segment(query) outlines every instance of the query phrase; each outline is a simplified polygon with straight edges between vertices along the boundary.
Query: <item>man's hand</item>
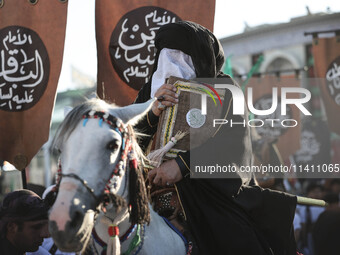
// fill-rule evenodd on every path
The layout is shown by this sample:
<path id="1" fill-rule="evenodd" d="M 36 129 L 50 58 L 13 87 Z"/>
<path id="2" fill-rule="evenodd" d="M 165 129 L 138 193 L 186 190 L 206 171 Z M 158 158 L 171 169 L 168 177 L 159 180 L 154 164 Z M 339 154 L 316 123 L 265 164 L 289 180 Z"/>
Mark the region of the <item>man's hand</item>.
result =
<path id="1" fill-rule="evenodd" d="M 164 107 L 168 107 L 173 106 L 173 105 L 178 103 L 178 94 L 176 93 L 176 89 L 173 85 L 169 84 L 164 84 L 156 91 L 155 96 L 155 97 L 163 99 L 160 101 L 158 100 L 153 103 L 152 109 L 153 113 L 157 116 L 159 116 L 164 108 L 160 107 L 159 107 L 161 103 Z"/>
<path id="2" fill-rule="evenodd" d="M 168 186 L 173 184 L 179 181 L 183 178 L 181 174 L 180 169 L 178 165 L 175 160 L 169 160 L 160 165 L 160 167 L 152 169 L 153 170 L 149 171 L 148 176 L 151 183 L 152 181 L 155 185 L 162 186 Z"/>

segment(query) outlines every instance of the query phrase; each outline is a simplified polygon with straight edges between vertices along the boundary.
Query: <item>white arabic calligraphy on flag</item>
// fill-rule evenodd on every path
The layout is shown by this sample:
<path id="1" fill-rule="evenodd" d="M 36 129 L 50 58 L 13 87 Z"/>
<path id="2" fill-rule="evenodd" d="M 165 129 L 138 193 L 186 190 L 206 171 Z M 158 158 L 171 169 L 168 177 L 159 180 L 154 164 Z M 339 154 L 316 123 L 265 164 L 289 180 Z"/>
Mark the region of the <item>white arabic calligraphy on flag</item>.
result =
<path id="1" fill-rule="evenodd" d="M 340 57 L 337 57 L 330 65 L 326 73 L 327 87 L 330 95 L 334 100 L 336 104 L 340 106 Z"/>
<path id="2" fill-rule="evenodd" d="M 7 111 L 22 111 L 30 108 L 37 103 L 44 92 L 47 85 L 49 74 L 49 60 L 46 48 L 37 33 L 30 29 L 18 26 L 9 26 L 0 30 L 0 109 Z"/>
<path id="3" fill-rule="evenodd" d="M 154 41 L 156 32 L 161 26 L 169 23 L 173 23 L 181 19 L 175 14 L 163 8 L 152 6 L 147 6 L 138 8 L 127 13 L 123 16 L 117 24 L 111 36 L 109 48 L 112 64 L 120 78 L 131 87 L 138 90 L 146 83 L 147 83 L 153 67 L 155 54 L 154 49 Z"/>

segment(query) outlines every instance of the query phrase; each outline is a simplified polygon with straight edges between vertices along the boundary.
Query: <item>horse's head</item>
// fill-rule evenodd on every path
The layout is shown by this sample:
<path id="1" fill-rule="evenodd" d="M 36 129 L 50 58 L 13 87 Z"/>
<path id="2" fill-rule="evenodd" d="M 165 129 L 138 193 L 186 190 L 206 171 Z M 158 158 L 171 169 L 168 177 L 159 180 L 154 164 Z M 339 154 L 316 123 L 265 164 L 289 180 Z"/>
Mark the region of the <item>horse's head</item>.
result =
<path id="1" fill-rule="evenodd" d="M 95 211 L 103 201 L 104 190 L 123 197 L 131 200 L 128 196 L 128 182 L 125 172 L 128 162 L 128 155 L 132 150 L 136 154 L 139 148 L 134 139 L 131 125 L 140 120 L 150 108 L 152 100 L 142 104 L 137 104 L 119 108 L 106 103 L 96 98 L 74 108 L 66 117 L 58 131 L 54 141 L 55 146 L 61 151 L 60 164 L 60 179 L 57 198 L 50 212 L 49 221 L 49 227 L 51 235 L 59 248 L 65 251 L 80 251 L 89 240 L 94 223 Z"/>

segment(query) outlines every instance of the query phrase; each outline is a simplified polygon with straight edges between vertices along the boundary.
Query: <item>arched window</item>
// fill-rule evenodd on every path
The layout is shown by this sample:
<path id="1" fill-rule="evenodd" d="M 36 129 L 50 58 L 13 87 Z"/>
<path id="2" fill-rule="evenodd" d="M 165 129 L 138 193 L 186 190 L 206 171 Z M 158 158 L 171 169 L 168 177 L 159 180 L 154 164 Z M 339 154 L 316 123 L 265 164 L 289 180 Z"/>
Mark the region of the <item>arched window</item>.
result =
<path id="1" fill-rule="evenodd" d="M 270 64 L 267 66 L 266 71 L 266 72 L 279 71 L 289 70 L 293 70 L 294 69 L 294 65 L 287 59 L 282 57 L 278 57 L 271 61 Z M 284 73 L 287 74 L 289 73 Z"/>

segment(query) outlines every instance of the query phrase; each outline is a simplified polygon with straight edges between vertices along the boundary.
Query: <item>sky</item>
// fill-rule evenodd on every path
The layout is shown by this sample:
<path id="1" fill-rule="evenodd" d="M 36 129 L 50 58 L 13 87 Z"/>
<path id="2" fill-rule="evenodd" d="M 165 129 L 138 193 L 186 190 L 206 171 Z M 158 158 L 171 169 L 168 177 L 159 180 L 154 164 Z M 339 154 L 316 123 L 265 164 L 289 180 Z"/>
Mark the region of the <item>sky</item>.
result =
<path id="1" fill-rule="evenodd" d="M 307 5 L 311 13 L 324 12 L 329 8 L 331 12 L 340 12 L 340 0 L 286 0 L 282 1 L 272 0 L 259 0 L 255 1 L 249 0 L 216 0 L 216 6 L 214 28 L 214 33 L 219 39 L 236 34 L 242 33 L 246 24 L 251 27 L 267 23 L 271 24 L 287 22 L 293 17 L 303 16 L 307 14 Z M 68 1 L 68 16 L 63 64 L 58 87 L 58 92 L 64 91 L 68 89 L 73 89 L 71 78 L 71 68 L 73 67 L 96 80 L 97 68 L 96 52 L 95 33 L 95 18 L 94 5 L 95 1 L 73 0 Z"/>

